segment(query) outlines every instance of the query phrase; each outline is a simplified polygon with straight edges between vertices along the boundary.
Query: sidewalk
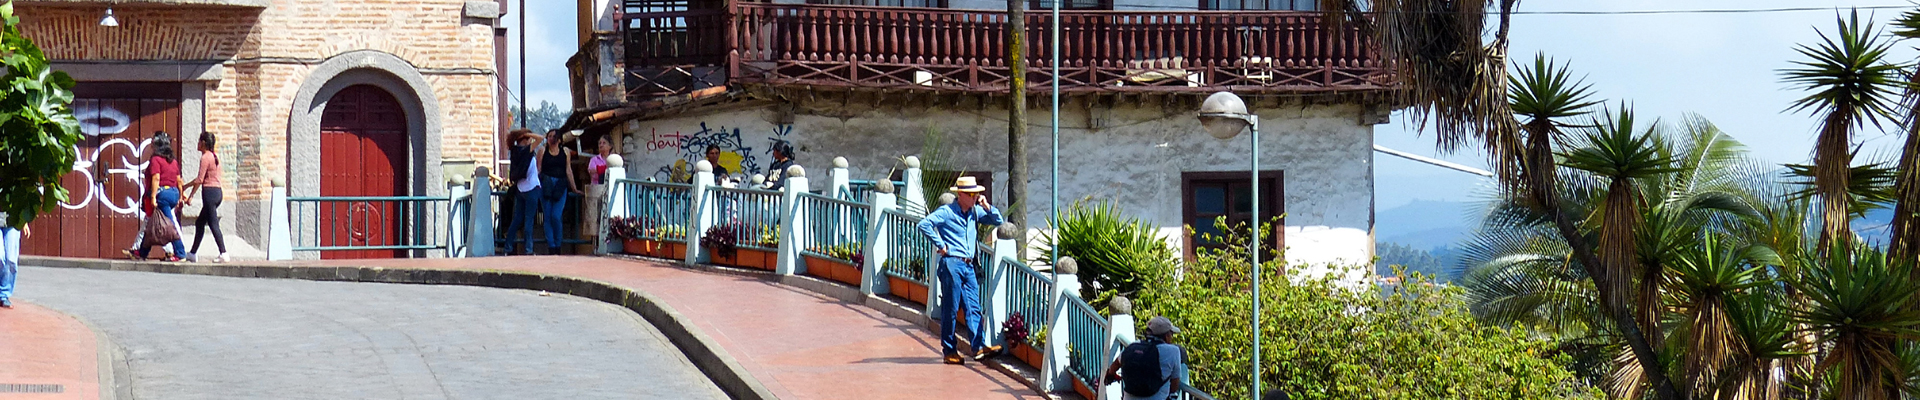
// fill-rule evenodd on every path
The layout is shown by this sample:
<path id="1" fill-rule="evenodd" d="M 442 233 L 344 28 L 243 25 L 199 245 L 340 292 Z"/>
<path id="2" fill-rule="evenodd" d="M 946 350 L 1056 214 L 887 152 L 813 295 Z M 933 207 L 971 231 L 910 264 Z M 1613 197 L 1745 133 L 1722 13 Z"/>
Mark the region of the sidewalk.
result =
<path id="1" fill-rule="evenodd" d="M 780 399 L 986 399 L 1041 398 L 1021 383 L 971 359 L 964 367 L 941 363 L 938 338 L 925 330 L 861 305 L 848 303 L 820 294 L 752 277 L 702 272 L 657 263 L 598 257 L 534 256 L 457 259 L 408 259 L 296 262 L 305 265 L 368 266 L 396 268 L 489 270 L 514 271 L 592 279 L 652 294 L 690 319 Z"/>
<path id="2" fill-rule="evenodd" d="M 80 321 L 59 312 L 20 300 L 10 309 L 0 309 L 0 367 L 0 399 L 61 399 L 94 400 L 101 398 L 100 375 L 103 371 L 98 363 L 99 347 L 94 333 Z"/>

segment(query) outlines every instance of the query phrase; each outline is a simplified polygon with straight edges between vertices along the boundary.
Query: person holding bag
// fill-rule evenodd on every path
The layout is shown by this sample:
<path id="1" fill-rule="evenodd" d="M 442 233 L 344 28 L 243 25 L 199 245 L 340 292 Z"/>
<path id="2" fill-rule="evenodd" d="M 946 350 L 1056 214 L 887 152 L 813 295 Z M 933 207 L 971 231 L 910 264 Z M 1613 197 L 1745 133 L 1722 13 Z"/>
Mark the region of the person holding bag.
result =
<path id="1" fill-rule="evenodd" d="M 563 214 L 567 193 L 580 193 L 571 165 L 571 153 L 561 146 L 561 133 L 557 130 L 549 130 L 546 135 L 538 167 L 542 192 L 540 206 L 549 254 L 557 255 L 561 253 L 561 241 L 563 230 Z"/>
<path id="2" fill-rule="evenodd" d="M 185 244 L 180 239 L 177 209 L 181 196 L 180 168 L 172 147 L 172 142 L 169 136 L 163 132 L 156 132 L 153 142 L 153 157 L 149 160 L 147 169 L 149 192 L 154 194 L 149 200 L 154 212 L 149 214 L 145 227 L 145 239 L 138 250 L 138 258 L 147 259 L 152 245 L 167 243 L 171 244 L 173 255 L 166 258 L 166 261 L 175 262 L 184 260 L 191 261 L 193 255 L 186 253 Z"/>

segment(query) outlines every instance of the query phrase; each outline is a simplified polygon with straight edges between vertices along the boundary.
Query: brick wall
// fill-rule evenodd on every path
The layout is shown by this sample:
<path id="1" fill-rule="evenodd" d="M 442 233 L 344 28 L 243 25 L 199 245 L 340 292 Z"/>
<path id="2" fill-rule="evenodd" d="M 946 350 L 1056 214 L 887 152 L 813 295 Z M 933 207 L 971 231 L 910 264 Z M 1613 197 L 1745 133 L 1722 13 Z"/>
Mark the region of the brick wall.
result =
<path id="1" fill-rule="evenodd" d="M 462 20 L 463 0 L 278 0 L 266 9 L 147 5 L 114 9 L 120 27 L 99 27 L 104 5 L 48 5 L 20 6 L 24 31 L 57 60 L 84 61 L 165 60 L 225 62 L 222 80 L 207 87 L 205 126 L 218 135 L 235 164 L 228 193 L 240 200 L 264 199 L 270 189 L 266 177 L 280 175 L 287 167 L 286 142 L 293 99 L 314 65 L 343 52 L 372 49 L 396 55 L 421 70 L 440 105 L 442 159 L 488 159 L 492 152 L 495 126 L 493 31 L 483 20 Z"/>

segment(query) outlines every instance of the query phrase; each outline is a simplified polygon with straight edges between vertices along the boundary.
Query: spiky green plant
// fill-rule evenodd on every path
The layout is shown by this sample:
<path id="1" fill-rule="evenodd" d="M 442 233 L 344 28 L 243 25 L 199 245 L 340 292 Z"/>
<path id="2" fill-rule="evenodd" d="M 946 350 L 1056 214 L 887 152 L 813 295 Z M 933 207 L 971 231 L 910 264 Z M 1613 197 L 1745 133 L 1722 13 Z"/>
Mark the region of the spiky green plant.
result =
<path id="1" fill-rule="evenodd" d="M 1847 190 L 1852 166 L 1853 134 L 1867 124 L 1878 126 L 1890 116 L 1902 66 L 1888 61 L 1887 54 L 1893 42 L 1869 21 L 1860 21 L 1856 9 L 1848 18 L 1835 17 L 1838 26 L 1833 37 L 1822 32 L 1822 43 L 1812 46 L 1801 45 L 1796 50 L 1806 59 L 1793 62 L 1798 66 L 1782 71 L 1786 81 L 1812 93 L 1795 102 L 1789 110 L 1811 112 L 1822 119 L 1814 150 L 1814 187 L 1821 200 L 1822 227 L 1820 246 L 1848 241 L 1851 237 L 1848 225 L 1850 195 Z"/>

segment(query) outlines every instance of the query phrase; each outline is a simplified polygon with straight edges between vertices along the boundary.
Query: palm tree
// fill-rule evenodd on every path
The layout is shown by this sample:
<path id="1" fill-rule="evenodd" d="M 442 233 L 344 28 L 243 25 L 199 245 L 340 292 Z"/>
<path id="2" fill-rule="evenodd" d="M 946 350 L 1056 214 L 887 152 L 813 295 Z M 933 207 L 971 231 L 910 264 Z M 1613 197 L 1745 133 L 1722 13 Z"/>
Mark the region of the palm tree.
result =
<path id="1" fill-rule="evenodd" d="M 1920 255 L 1920 69 L 1906 71 L 1907 84 L 1901 105 L 1906 116 L 1901 120 L 1905 127 L 1906 140 L 1901 150 L 1895 173 L 1897 179 L 1891 196 L 1894 201 L 1894 215 L 1891 225 L 1890 255 L 1897 258 L 1912 258 Z M 1899 27 L 1893 34 L 1904 39 L 1920 38 L 1920 11 L 1907 11 L 1894 23 Z"/>
<path id="2" fill-rule="evenodd" d="M 1853 133 L 1869 122 L 1877 127 L 1890 114 L 1900 66 L 1886 61 L 1886 54 L 1892 45 L 1871 22 L 1861 23 L 1856 10 L 1848 19 L 1838 19 L 1837 39 L 1822 33 L 1823 42 L 1816 46 L 1800 46 L 1797 51 L 1810 60 L 1796 61 L 1799 67 L 1783 71 L 1785 80 L 1813 93 L 1793 103 L 1792 111 L 1812 111 L 1822 119 L 1814 150 L 1813 181 L 1815 192 L 1821 199 L 1821 217 L 1823 222 L 1819 247 L 1825 251 L 1829 244 L 1849 242 L 1852 235 L 1848 226 L 1850 197 L 1847 190 L 1852 164 Z"/>

